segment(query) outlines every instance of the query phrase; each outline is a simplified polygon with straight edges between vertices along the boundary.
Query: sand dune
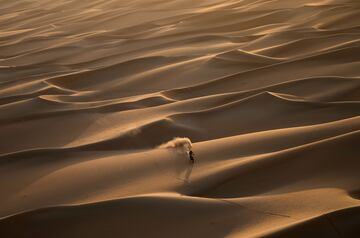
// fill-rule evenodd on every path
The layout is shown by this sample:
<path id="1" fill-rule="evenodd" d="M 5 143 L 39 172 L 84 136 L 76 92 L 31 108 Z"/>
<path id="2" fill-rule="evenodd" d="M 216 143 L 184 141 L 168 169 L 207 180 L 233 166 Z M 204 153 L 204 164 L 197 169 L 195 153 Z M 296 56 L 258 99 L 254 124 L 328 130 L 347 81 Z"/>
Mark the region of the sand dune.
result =
<path id="1" fill-rule="evenodd" d="M 360 237 L 360 147 L 360 3 L 355 0 L 210 0 L 203 1 L 125 0 L 52 1 L 47 0 L 0 0 L 0 237 L 267 237 Z M 191 138 L 196 163 L 190 163 L 186 151 L 159 146 L 176 137 Z"/>

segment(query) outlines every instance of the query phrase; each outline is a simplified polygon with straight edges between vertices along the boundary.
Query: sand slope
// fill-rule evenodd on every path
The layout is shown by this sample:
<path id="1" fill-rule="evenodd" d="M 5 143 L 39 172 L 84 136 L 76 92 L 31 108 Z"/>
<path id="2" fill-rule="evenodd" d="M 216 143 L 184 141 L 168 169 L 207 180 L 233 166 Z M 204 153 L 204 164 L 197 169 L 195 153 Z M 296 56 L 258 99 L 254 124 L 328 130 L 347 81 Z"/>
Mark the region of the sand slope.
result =
<path id="1" fill-rule="evenodd" d="M 118 0 L 60 1 L 40 0 L 0 1 L 0 237 L 267 237 L 360 237 L 360 36 L 360 3 L 356 0 L 214 0 L 200 1 L 182 0 L 170 1 L 160 0 L 128 1 Z M 186 154 L 158 147 L 175 137 L 189 137 L 192 141 L 197 163 L 190 164 Z"/>

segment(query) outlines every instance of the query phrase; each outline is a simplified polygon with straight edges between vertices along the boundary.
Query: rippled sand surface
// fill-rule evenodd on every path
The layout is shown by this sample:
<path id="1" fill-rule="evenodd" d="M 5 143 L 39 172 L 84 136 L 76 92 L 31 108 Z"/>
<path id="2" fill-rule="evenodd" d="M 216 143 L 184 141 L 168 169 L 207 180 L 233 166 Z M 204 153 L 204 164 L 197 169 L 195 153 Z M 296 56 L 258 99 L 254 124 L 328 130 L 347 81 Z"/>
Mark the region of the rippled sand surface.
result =
<path id="1" fill-rule="evenodd" d="M 232 237 L 300 238 L 309 237 L 360 237 L 360 2 L 355 0 L 87 0 L 0 0 L 0 237 L 62 238 L 67 237 L 204 237 L 209 238 Z M 190 164 L 186 154 L 158 146 L 176 137 L 187 137 L 192 140 L 196 163 Z"/>

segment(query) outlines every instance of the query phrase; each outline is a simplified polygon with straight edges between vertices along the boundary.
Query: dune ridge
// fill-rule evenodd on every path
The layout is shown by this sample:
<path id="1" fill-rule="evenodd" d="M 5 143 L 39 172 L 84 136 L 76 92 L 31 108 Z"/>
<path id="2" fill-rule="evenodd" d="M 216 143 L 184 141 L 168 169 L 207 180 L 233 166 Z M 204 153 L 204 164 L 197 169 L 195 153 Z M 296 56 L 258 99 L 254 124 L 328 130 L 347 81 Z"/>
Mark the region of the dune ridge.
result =
<path id="1" fill-rule="evenodd" d="M 360 147 L 360 17 L 360 3 L 356 0 L 210 0 L 202 1 L 180 0 L 173 1 L 157 0 L 130 1 L 116 0 L 58 0 L 0 0 L 0 237 L 208 237 L 212 238 L 259 237 L 270 238 L 293 237 L 360 237 Z M 180 153 L 174 149 L 174 138 L 181 138 L 189 148 Z M 187 153 L 190 148 L 195 152 L 195 164 L 190 163 Z"/>

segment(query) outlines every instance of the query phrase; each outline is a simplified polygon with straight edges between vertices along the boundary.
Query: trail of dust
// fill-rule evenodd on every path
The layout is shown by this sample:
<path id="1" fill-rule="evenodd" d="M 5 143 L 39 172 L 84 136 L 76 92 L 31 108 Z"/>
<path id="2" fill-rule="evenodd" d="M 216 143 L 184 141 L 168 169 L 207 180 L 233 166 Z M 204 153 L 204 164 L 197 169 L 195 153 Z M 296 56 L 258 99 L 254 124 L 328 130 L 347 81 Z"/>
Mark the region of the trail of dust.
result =
<path id="1" fill-rule="evenodd" d="M 159 146 L 159 148 L 166 149 L 175 149 L 181 152 L 186 153 L 192 149 L 192 143 L 190 139 L 185 137 L 184 138 L 178 137 L 176 137 L 171 140 Z"/>

